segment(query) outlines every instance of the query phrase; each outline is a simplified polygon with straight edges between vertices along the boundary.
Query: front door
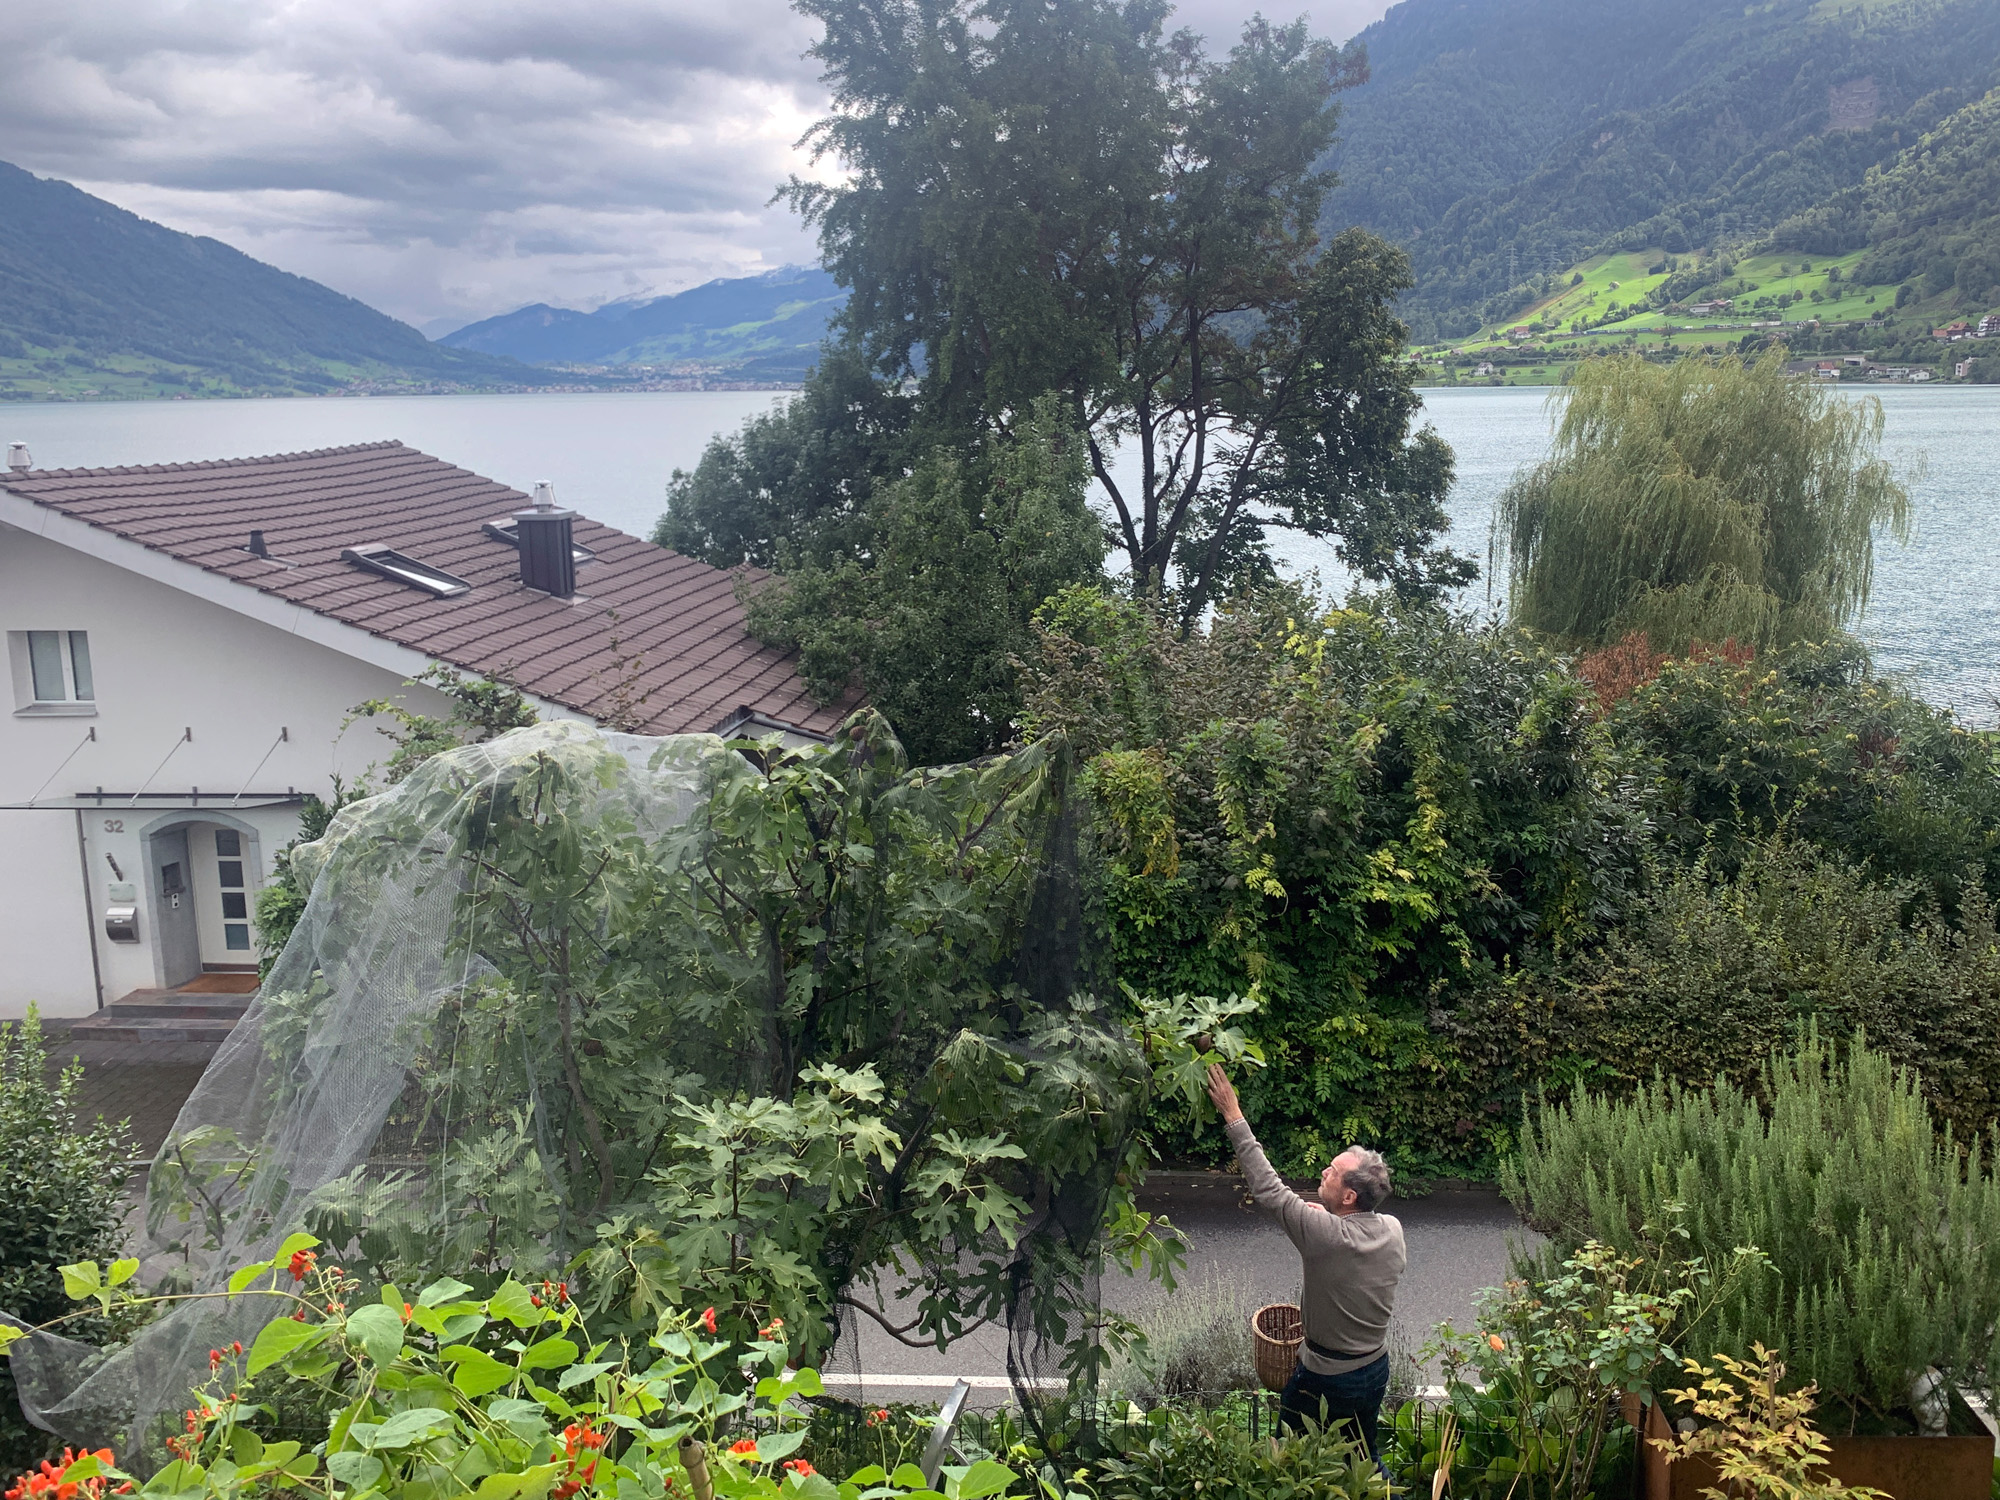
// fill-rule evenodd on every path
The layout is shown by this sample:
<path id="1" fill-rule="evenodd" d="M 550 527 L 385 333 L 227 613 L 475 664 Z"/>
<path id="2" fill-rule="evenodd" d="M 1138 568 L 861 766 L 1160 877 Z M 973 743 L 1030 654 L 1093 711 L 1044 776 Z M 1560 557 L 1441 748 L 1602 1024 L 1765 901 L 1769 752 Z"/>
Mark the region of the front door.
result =
<path id="1" fill-rule="evenodd" d="M 201 961 L 205 970 L 255 969 L 259 954 L 253 939 L 251 904 L 254 896 L 247 837 L 236 828 L 204 823 L 188 826 Z"/>
<path id="2" fill-rule="evenodd" d="M 157 930 L 159 937 L 163 987 L 171 989 L 188 982 L 203 972 L 187 828 L 181 827 L 156 834 L 151 838 Z"/>

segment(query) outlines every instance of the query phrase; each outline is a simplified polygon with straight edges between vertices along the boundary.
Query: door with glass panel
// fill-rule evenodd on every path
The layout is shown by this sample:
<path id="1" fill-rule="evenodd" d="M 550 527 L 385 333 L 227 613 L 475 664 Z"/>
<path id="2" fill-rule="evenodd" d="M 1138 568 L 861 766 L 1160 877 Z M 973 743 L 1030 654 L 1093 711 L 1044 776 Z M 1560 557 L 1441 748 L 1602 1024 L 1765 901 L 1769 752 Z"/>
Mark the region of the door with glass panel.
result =
<path id="1" fill-rule="evenodd" d="M 198 888 L 197 908 L 203 967 L 210 970 L 255 967 L 259 958 L 252 918 L 255 890 L 248 837 L 236 828 L 203 823 L 190 836 L 197 850 L 194 861 Z"/>

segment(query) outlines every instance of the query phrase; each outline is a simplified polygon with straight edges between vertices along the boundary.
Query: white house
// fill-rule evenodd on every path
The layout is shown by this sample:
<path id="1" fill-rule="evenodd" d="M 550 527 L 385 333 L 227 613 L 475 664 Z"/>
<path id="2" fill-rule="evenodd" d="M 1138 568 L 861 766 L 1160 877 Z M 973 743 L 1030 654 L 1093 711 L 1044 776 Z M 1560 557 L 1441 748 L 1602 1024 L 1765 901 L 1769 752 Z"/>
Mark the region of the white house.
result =
<path id="1" fill-rule="evenodd" d="M 507 681 L 527 693 L 542 715 L 614 723 L 648 733 L 778 731 L 797 739 L 826 739 L 850 705 L 813 702 L 790 656 L 748 636 L 734 576 L 634 538 L 391 441 L 304 454 L 141 468 L 40 471 L 17 444 L 0 479 L 0 614 L 13 699 L 0 736 L 0 1017 L 19 1016 L 31 1001 L 47 1016 L 106 1021 L 119 998 L 250 989 L 260 952 L 252 912 L 275 853 L 296 835 L 302 798 L 357 779 L 391 747 L 366 721 L 342 730 L 353 706 L 399 695 L 417 712 L 445 712 L 443 696 L 405 681 L 437 664 Z"/>

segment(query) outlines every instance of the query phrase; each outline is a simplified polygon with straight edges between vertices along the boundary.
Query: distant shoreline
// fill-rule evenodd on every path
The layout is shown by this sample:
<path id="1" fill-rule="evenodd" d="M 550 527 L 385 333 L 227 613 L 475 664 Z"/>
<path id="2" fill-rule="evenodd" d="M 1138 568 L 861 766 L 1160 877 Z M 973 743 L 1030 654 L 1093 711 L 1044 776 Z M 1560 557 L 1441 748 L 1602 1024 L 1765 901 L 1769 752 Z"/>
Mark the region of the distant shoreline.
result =
<path id="1" fill-rule="evenodd" d="M 303 400 L 519 395 L 619 394 L 794 393 L 802 389 L 802 383 L 788 382 L 657 381 L 598 385 L 580 384 L 517 386 L 386 387 L 374 389 L 348 389 L 319 392 L 219 392 L 167 395 L 130 395 L 92 392 L 76 394 L 0 391 L 0 403 L 54 405 L 213 403 L 276 400 Z"/>

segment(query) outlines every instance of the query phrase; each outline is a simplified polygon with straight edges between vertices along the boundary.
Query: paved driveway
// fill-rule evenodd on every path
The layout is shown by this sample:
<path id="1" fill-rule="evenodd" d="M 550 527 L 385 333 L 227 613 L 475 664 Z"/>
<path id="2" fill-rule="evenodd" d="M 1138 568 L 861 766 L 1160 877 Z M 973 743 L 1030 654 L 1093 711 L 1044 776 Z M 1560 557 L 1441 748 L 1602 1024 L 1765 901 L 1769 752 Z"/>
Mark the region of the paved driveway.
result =
<path id="1" fill-rule="evenodd" d="M 1398 1298 L 1397 1323 L 1402 1342 L 1414 1353 L 1438 1322 L 1449 1319 L 1466 1328 L 1479 1291 L 1506 1278 L 1511 1245 L 1529 1237 L 1510 1206 L 1491 1188 L 1449 1188 L 1419 1198 L 1392 1200 L 1387 1210 L 1403 1220 L 1410 1263 Z M 1274 1301 L 1295 1302 L 1300 1288 L 1298 1255 L 1275 1223 L 1244 1204 L 1240 1179 L 1231 1174 L 1163 1174 L 1149 1183 L 1141 1206 L 1167 1215 L 1190 1243 L 1183 1295 L 1195 1295 L 1207 1283 L 1237 1292 L 1248 1308 Z M 1005 1399 L 1005 1339 L 996 1329 L 980 1330 L 945 1351 L 906 1348 L 860 1317 L 856 1352 L 843 1347 L 829 1369 L 845 1388 L 875 1399 L 936 1399 L 958 1374 L 970 1376 L 982 1384 L 974 1399 L 988 1405 Z M 1142 1320 L 1164 1297 L 1157 1283 L 1122 1275 L 1105 1277 L 1101 1290 L 1105 1304 Z M 892 1321 L 905 1322 L 915 1309 L 896 1312 L 897 1300 L 889 1300 Z"/>
<path id="2" fill-rule="evenodd" d="M 1403 1344 L 1415 1351 L 1438 1322 L 1450 1318 L 1465 1327 L 1478 1292 L 1506 1277 L 1510 1245 L 1525 1234 L 1508 1204 L 1492 1189 L 1452 1188 L 1389 1204 L 1405 1226 L 1410 1265 L 1398 1299 L 1397 1325 Z M 1232 1174 L 1158 1173 L 1146 1187 L 1142 1207 L 1166 1214 L 1190 1242 L 1183 1296 L 1210 1284 L 1225 1287 L 1251 1307 L 1272 1301 L 1297 1301 L 1299 1275 L 1297 1255 L 1276 1225 L 1244 1204 L 1240 1180 Z M 838 1351 L 828 1370 L 848 1388 L 883 1399 L 935 1399 L 960 1374 L 980 1380 L 979 1400 L 987 1405 L 1006 1398 L 1005 1338 L 997 1329 L 979 1330 L 945 1351 L 907 1348 L 863 1318 L 857 1318 L 858 1339 Z M 87 1120 L 99 1114 L 129 1116 L 142 1159 L 155 1152 L 201 1072 L 200 1066 L 98 1063 L 87 1067 L 79 1114 Z M 1164 1298 L 1157 1284 L 1119 1275 L 1106 1277 L 1101 1290 L 1106 1305 L 1143 1320 Z M 915 1309 L 898 1312 L 891 1297 L 891 1321 L 905 1322 Z"/>

